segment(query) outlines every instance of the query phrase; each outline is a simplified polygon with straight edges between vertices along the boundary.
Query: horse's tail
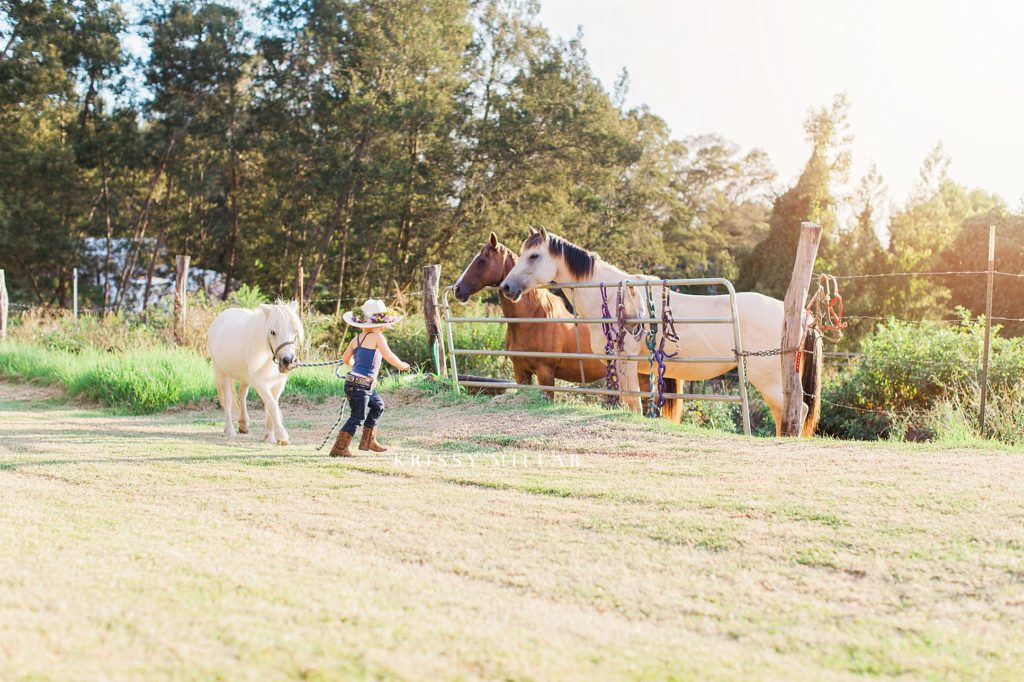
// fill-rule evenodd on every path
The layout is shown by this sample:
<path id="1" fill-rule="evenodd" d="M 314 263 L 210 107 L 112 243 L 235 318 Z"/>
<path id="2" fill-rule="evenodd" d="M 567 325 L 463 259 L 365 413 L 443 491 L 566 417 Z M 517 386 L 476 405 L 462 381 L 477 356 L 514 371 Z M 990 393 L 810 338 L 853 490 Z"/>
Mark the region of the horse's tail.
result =
<path id="1" fill-rule="evenodd" d="M 682 402 L 678 399 L 670 398 L 666 398 L 663 406 L 661 409 L 661 417 L 673 423 L 680 423 L 682 414 Z M 664 380 L 666 393 L 679 393 L 679 380 L 667 377 Z"/>
<path id="2" fill-rule="evenodd" d="M 801 431 L 802 436 L 813 436 L 817 428 L 820 419 L 823 364 L 823 342 L 821 334 L 817 329 L 811 327 L 808 331 L 803 350 L 805 351 L 803 361 L 801 365 L 801 379 L 804 403 L 808 406 L 808 412 Z"/>

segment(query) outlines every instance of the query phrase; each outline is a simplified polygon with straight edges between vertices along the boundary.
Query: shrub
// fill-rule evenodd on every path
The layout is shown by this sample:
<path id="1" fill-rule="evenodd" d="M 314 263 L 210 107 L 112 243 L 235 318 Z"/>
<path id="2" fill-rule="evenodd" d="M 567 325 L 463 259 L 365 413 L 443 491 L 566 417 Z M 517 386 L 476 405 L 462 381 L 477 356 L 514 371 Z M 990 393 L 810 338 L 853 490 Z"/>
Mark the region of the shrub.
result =
<path id="1" fill-rule="evenodd" d="M 254 308 L 258 305 L 269 302 L 268 297 L 263 293 L 258 285 L 254 286 L 243 284 L 233 292 L 232 296 L 234 303 L 240 307 L 247 308 Z"/>
<path id="2" fill-rule="evenodd" d="M 984 326 L 966 318 L 956 326 L 922 323 L 908 323 L 892 320 L 880 325 L 864 342 L 864 356 L 861 361 L 839 375 L 824 388 L 821 427 L 823 433 L 843 438 L 874 439 L 884 437 L 915 439 L 933 439 L 942 431 L 943 415 L 966 415 L 966 406 L 977 403 L 978 377 L 983 347 Z M 998 326 L 993 328 L 989 377 L 994 403 L 1011 408 L 1016 402 L 1014 386 L 1024 377 L 1024 345 L 1020 338 L 1009 339 L 998 337 Z"/>

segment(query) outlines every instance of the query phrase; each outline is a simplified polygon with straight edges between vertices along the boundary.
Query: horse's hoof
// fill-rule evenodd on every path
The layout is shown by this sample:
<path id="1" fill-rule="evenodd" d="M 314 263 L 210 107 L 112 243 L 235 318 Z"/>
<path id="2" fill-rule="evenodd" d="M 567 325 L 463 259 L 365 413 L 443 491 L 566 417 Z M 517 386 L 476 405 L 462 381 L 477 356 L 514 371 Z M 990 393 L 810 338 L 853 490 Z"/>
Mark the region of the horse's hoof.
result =
<path id="1" fill-rule="evenodd" d="M 287 439 L 280 439 L 276 441 L 278 445 L 284 446 L 289 444 L 289 440 Z"/>
<path id="2" fill-rule="evenodd" d="M 239 425 L 238 429 L 238 433 L 243 434 L 248 434 L 249 432 L 248 426 L 245 426 Z"/>

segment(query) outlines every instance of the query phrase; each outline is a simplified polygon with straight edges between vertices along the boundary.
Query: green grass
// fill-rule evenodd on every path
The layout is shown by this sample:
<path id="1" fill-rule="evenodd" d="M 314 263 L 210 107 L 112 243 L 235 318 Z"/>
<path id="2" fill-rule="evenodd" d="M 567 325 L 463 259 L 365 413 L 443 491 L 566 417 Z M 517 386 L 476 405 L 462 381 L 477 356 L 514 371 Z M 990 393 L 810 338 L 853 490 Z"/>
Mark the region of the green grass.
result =
<path id="1" fill-rule="evenodd" d="M 0 345 L 0 377 L 42 385 L 61 387 L 70 397 L 83 399 L 133 414 L 150 414 L 160 412 L 172 407 L 216 400 L 217 394 L 209 361 L 190 351 L 176 348 L 151 348 L 115 354 L 88 350 L 77 352 L 47 349 L 21 343 L 13 342 Z M 342 392 L 341 382 L 334 376 L 332 367 L 298 369 L 290 375 L 285 395 L 296 395 L 319 402 Z"/>
<path id="2" fill-rule="evenodd" d="M 1017 679 L 1024 660 L 1019 631 L 1024 615 L 1023 457 L 1006 451 L 948 449 L 938 445 L 754 439 L 665 424 L 585 404 L 538 402 L 533 396 L 455 397 L 443 384 L 414 376 L 383 382 L 387 405 L 380 432 L 391 452 L 338 462 L 312 450 L 337 415 L 339 400 L 283 405 L 292 446 L 264 446 L 256 433 L 226 444 L 219 411 L 212 406 L 139 417 L 52 399 L 57 391 L 0 383 L 0 679 L 579 679 L 810 680 L 903 675 L 909 679 Z"/>

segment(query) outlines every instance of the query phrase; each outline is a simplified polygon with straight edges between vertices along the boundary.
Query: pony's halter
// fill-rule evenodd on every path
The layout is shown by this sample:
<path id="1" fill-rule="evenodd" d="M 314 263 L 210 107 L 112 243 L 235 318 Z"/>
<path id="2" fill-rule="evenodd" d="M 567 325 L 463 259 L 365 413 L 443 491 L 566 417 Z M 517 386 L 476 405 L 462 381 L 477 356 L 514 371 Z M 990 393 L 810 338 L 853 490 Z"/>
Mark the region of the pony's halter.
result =
<path id="1" fill-rule="evenodd" d="M 295 347 L 296 343 L 295 339 L 283 342 L 275 348 L 272 344 L 268 334 L 267 341 L 268 347 L 271 351 L 273 360 L 280 370 L 281 366 L 280 360 L 278 357 L 278 353 L 285 347 L 291 345 Z"/>

